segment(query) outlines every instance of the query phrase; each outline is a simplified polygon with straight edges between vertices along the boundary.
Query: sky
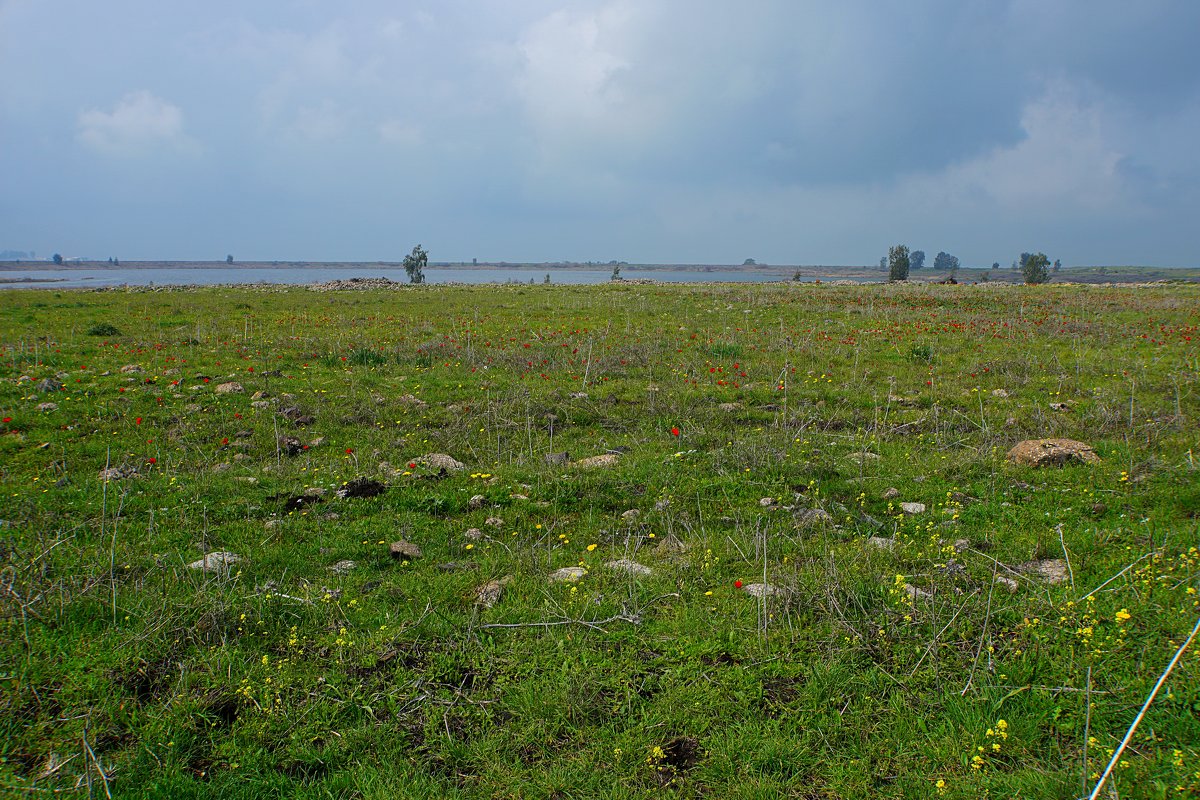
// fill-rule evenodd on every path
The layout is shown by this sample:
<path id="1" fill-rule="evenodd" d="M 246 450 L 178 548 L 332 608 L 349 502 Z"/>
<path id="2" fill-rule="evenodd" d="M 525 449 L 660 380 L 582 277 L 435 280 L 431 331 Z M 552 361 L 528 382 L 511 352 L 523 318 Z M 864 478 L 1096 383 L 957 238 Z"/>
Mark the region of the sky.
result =
<path id="1" fill-rule="evenodd" d="M 701 0 L 436 0 L 308 0 L 0 0 L 0 248 L 104 259 L 398 261 L 420 242 L 434 261 L 626 261 L 637 263 L 873 264 L 894 244 L 957 255 L 964 265 L 1008 264 L 1023 251 L 1041 252 L 1068 265 L 1200 266 L 1200 47 L 1200 3 L 1193 0 L 748 0 L 736 3 Z"/>

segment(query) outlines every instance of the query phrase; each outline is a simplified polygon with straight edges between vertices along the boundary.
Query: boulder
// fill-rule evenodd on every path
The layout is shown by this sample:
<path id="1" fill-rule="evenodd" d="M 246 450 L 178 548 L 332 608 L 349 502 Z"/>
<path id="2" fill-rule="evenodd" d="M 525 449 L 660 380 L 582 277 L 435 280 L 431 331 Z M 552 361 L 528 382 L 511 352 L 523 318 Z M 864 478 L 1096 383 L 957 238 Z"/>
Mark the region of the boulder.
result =
<path id="1" fill-rule="evenodd" d="M 389 552 L 392 558 L 399 561 L 404 560 L 414 560 L 419 559 L 422 555 L 422 550 L 415 544 L 404 540 L 400 540 L 392 543 L 389 547 Z"/>
<path id="2" fill-rule="evenodd" d="M 206 555 L 205 557 L 189 564 L 187 568 L 207 572 L 227 571 L 230 566 L 239 562 L 242 558 L 234 553 L 227 551 L 216 551 Z"/>
<path id="3" fill-rule="evenodd" d="M 474 589 L 473 593 L 475 605 L 484 608 L 492 608 L 499 600 L 505 587 L 514 579 L 510 574 L 497 579 L 488 581 Z"/>
<path id="4" fill-rule="evenodd" d="M 1040 559 L 1018 565 L 1015 569 L 1019 572 L 1038 579 L 1049 584 L 1060 584 L 1067 581 L 1069 572 L 1066 561 L 1062 559 Z"/>
<path id="5" fill-rule="evenodd" d="M 1096 463 L 1101 460 L 1092 447 L 1079 441 L 1061 438 L 1026 440 L 1018 443 L 1007 453 L 1007 458 L 1010 462 L 1031 467 L 1060 466 L 1070 463 Z"/>
<path id="6" fill-rule="evenodd" d="M 575 566 L 573 567 L 565 567 L 550 573 L 548 577 L 551 582 L 558 583 L 574 583 L 578 581 L 587 574 L 587 570 L 581 567 Z"/>
<path id="7" fill-rule="evenodd" d="M 580 469 L 607 468 L 615 466 L 619 463 L 620 458 L 617 454 L 608 453 L 585 458 L 574 462 L 570 465 Z"/>
<path id="8" fill-rule="evenodd" d="M 432 453 L 413 459 L 412 463 L 431 471 L 440 473 L 457 472 L 461 471 L 465 469 L 465 465 L 461 462 L 446 454 L 440 453 Z"/>
<path id="9" fill-rule="evenodd" d="M 649 577 L 652 573 L 651 568 L 636 562 L 629 559 L 618 559 L 606 563 L 605 566 L 610 569 L 617 571 L 624 572 L 630 575 L 641 577 Z"/>

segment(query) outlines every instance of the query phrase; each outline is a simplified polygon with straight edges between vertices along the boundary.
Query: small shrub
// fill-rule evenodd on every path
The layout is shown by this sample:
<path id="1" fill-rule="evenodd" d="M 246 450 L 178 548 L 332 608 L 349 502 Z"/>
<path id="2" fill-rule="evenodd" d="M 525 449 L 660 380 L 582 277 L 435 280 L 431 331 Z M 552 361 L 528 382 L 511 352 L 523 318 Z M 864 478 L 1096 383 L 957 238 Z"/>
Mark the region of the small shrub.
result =
<path id="1" fill-rule="evenodd" d="M 379 366 L 387 363 L 387 357 L 378 351 L 366 348 L 360 348 L 353 351 L 347 358 L 347 363 L 357 366 Z"/>
<path id="2" fill-rule="evenodd" d="M 118 336 L 122 335 L 120 330 L 110 323 L 105 322 L 95 324 L 88 329 L 86 333 L 90 336 L 98 336 L 103 337 Z"/>

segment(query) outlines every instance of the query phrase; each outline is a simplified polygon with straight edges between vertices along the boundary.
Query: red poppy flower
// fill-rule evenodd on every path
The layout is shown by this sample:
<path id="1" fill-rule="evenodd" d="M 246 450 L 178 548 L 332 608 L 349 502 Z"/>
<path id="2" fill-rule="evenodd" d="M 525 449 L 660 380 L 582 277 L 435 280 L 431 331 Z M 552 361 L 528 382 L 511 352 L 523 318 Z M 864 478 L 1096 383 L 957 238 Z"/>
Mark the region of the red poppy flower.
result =
<path id="1" fill-rule="evenodd" d="M 139 425 L 143 423 L 143 418 L 139 416 L 135 420 L 135 424 Z"/>
<path id="2" fill-rule="evenodd" d="M 12 421 L 12 417 L 8 416 L 3 418 L 3 423 L 9 423 Z"/>
<path id="3" fill-rule="evenodd" d="M 227 437 L 223 437 L 221 441 L 222 446 L 223 445 L 227 445 L 229 441 Z"/>
<path id="4" fill-rule="evenodd" d="M 676 437 L 680 436 L 680 431 L 678 427 L 672 427 L 671 430 L 671 434 Z"/>
<path id="5" fill-rule="evenodd" d="M 407 466 L 407 468 L 411 469 L 415 469 L 417 467 L 416 466 L 415 462 L 409 462 Z"/>
<path id="6" fill-rule="evenodd" d="M 351 448 L 346 448 L 345 450 L 346 454 L 351 454 L 353 453 L 353 449 Z"/>
<path id="7" fill-rule="evenodd" d="M 741 589 L 743 585 L 743 582 L 739 579 L 740 580 L 735 580 L 734 584 L 735 588 Z"/>
<path id="8" fill-rule="evenodd" d="M 147 457 L 146 463 L 151 465 L 156 464 L 157 459 L 153 457 L 149 457 L 148 459 Z"/>

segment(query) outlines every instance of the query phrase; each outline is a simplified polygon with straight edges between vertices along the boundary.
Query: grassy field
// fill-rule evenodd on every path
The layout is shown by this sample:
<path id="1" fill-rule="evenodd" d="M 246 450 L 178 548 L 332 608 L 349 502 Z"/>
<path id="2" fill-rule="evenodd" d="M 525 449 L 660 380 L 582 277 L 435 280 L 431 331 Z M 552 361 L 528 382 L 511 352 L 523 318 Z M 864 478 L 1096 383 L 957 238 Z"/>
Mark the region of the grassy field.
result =
<path id="1" fill-rule="evenodd" d="M 1152 687 L 1200 615 L 1200 363 L 1200 286 L 837 286 L 788 283 L 751 286 L 491 286 L 324 293 L 295 288 L 88 292 L 20 291 L 0 294 L 0 796 L 227 798 L 1078 797 L 1090 791 Z M 1126 749 L 1109 784 L 1122 797 L 1186 797 L 1200 793 L 1200 646 L 1187 650 Z M 1100 461 L 1034 469 L 1005 459 L 1019 440 L 1063 436 L 1092 445 Z M 582 567 L 578 581 L 551 581 L 552 572 Z"/>

